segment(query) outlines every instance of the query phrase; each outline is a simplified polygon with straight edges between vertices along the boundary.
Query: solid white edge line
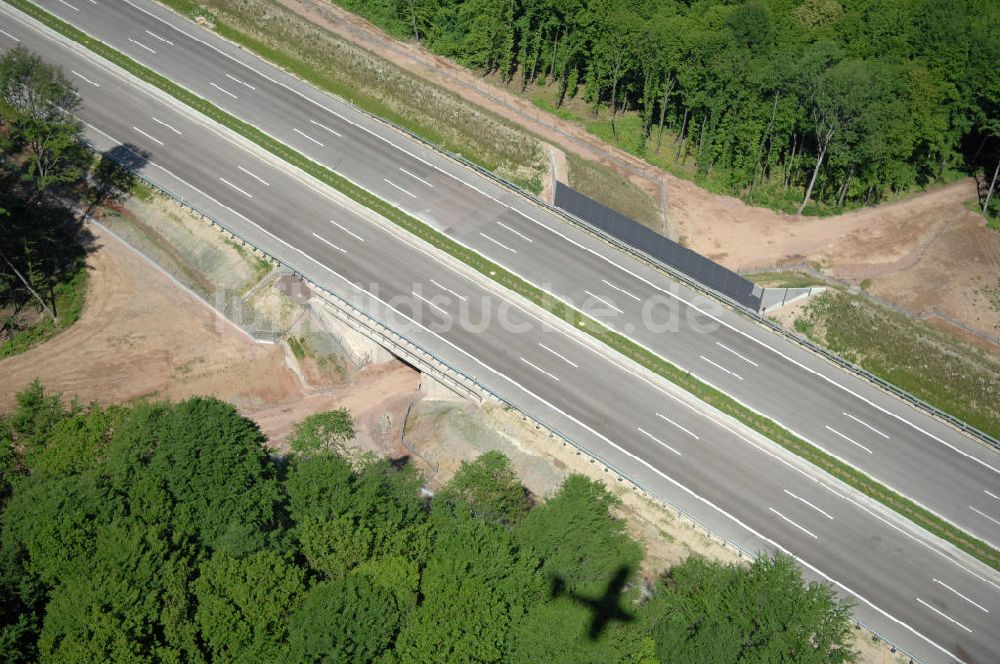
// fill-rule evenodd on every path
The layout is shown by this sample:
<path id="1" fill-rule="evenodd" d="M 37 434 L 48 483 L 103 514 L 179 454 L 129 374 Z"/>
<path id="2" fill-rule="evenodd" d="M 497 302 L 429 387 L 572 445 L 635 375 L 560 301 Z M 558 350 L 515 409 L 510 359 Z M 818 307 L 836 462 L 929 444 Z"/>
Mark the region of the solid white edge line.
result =
<path id="1" fill-rule="evenodd" d="M 258 181 L 262 184 L 266 186 L 271 186 L 268 182 L 258 176 L 245 168 L 241 166 L 238 166 L 238 170 L 239 170 L 250 176 Z"/>
<path id="2" fill-rule="evenodd" d="M 522 356 L 520 358 L 522 361 L 538 371 L 549 376 L 557 381 L 561 381 L 558 377 L 551 373 L 545 370 L 531 362 Z"/>
<path id="3" fill-rule="evenodd" d="M 828 425 L 825 425 L 825 428 L 840 437 L 844 439 L 865 451 L 870 454 L 873 454 L 872 450 L 862 444 L 857 442 L 844 434 L 833 428 Z"/>
<path id="4" fill-rule="evenodd" d="M 650 433 L 646 431 L 641 427 L 637 427 L 637 430 L 658 444 L 662 446 L 677 455 L 682 456 L 681 452 L 672 447 Z"/>
<path id="5" fill-rule="evenodd" d="M 548 346 L 538 341 L 538 345 L 552 354 L 561 359 L 565 362 L 576 369 L 580 366 L 573 362 L 563 355 L 554 350 Z"/>
<path id="6" fill-rule="evenodd" d="M 823 578 L 856 597 L 862 602 L 886 618 L 909 631 L 939 651 L 950 657 L 955 657 L 955 655 L 908 624 L 896 618 L 877 606 L 858 592 L 831 577 L 803 559 L 789 551 L 774 541 L 758 532 L 748 525 L 743 523 L 735 517 L 729 514 L 710 501 L 700 496 L 661 471 L 655 468 L 640 458 L 630 453 L 581 422 L 577 421 L 572 417 L 562 413 L 564 415 L 597 436 L 603 439 L 624 454 L 635 459 L 638 462 L 644 465 L 667 481 L 691 496 L 715 510 L 763 541 L 794 558 L 801 564 Z M 222 207 L 229 210 L 235 214 L 274 238 L 274 239 L 301 254 L 311 261 L 316 263 L 328 271 L 334 274 L 350 286 L 356 286 L 344 277 L 314 259 L 298 249 L 293 247 L 283 240 L 264 230 L 257 224 L 238 212 L 226 206 L 187 182 L 152 161 L 148 161 L 148 165 L 158 168 L 162 170 L 172 177 L 190 187 Z M 969 457 L 976 461 L 1000 474 L 1000 470 L 992 467 L 973 456 L 955 448 L 949 443 L 923 430 L 899 416 L 889 412 L 877 405 L 870 402 L 866 399 L 826 377 L 807 367 L 801 367 L 808 372 L 817 374 L 822 378 L 828 381 L 876 408 L 908 424 L 912 427 L 927 434 L 930 437 L 965 456 Z M 179 28 L 173 25 L 167 21 L 136 5 L 129 0 L 124 1 L 137 10 L 150 16 L 195 41 L 203 44 L 209 48 L 242 65 L 253 71 L 257 71 L 252 67 L 241 62 L 208 43 L 189 35 Z M 320 107 L 326 109 L 323 105 L 309 98 L 300 92 L 291 88 L 283 83 L 271 79 L 265 75 L 261 74 L 262 76 L 291 91 L 295 94 Z M 505 376 L 507 380 L 549 407 L 558 412 L 563 412 L 545 400 L 540 398 Z M 765 347 L 770 348 L 767 344 L 755 339 L 749 335 L 736 329 L 724 322 L 720 321 L 721 324 L 732 329 L 739 334 L 747 337 L 759 344 Z M 965 568 L 956 562 L 955 564 L 988 583 L 995 585 L 990 581 Z M 93 129 L 113 140 L 119 143 L 121 143 L 101 130 L 88 124 Z M 489 367 L 467 353 L 458 349 L 476 362 L 489 369 Z M 919 540 L 915 540 L 941 555 L 945 555 L 938 551 L 929 545 Z M 391 144 L 391 142 L 371 132 L 375 136 L 381 140 Z M 774 352 L 782 356 L 781 352 L 775 349 L 770 349 Z M 428 163 L 432 167 L 447 173 L 438 167 Z M 796 364 L 800 364 L 788 357 L 790 362 Z M 375 297 L 373 294 L 363 291 L 371 297 Z M 868 511 L 865 507 L 859 505 L 863 510 Z M 898 527 L 890 523 L 891 527 Z M 840 495 L 835 490 L 829 489 Z M 419 325 L 416 321 L 412 321 L 416 324 Z M 543 226 L 540 222 L 535 222 Z M 337 115 L 334 111 L 330 111 Z"/>
<path id="7" fill-rule="evenodd" d="M 698 436 L 688 429 L 662 414 L 658 412 L 655 414 L 660 418 L 666 421 L 691 436 L 696 440 L 700 440 L 699 436 Z"/>
<path id="8" fill-rule="evenodd" d="M 602 440 L 621 453 L 637 462 L 686 494 L 720 514 L 762 541 L 794 559 L 801 565 L 854 597 L 887 619 L 910 632 L 947 656 L 958 658 L 954 654 L 914 628 L 881 608 L 853 589 L 825 573 L 820 569 L 724 510 L 713 502 L 703 497 L 643 459 L 625 449 L 589 426 L 563 411 L 545 399 L 535 394 L 516 381 L 501 373 L 415 320 L 401 313 L 404 317 L 451 346 L 477 364 L 503 378 L 509 383 Z M 389 304 L 374 294 L 362 288 L 334 270 L 270 232 L 237 211 L 230 208 L 168 170 L 151 161 L 147 161 L 148 165 L 158 168 L 177 180 L 249 223 L 274 239 L 340 279 L 349 287 L 356 289 L 389 308 Z M 88 124 L 92 128 L 115 142 L 122 143 L 99 129 Z M 940 555 L 946 556 L 921 540 L 913 538 Z M 967 569 L 972 575 L 992 584 L 992 582 Z M 877 518 L 898 529 L 895 525 L 872 513 Z M 831 488 L 827 487 L 837 495 L 842 495 Z M 900 529 L 905 535 L 913 536 Z M 871 511 L 858 504 L 865 511 Z"/>
<path id="9" fill-rule="evenodd" d="M 806 479 L 820 485 L 835 496 L 848 502 L 856 508 L 906 537 L 978 580 L 1000 590 L 1000 585 L 967 567 L 945 552 L 909 532 L 838 489 L 818 479 L 771 450 L 767 449 L 731 427 L 726 423 L 699 409 L 653 382 L 642 373 L 613 361 L 612 365 L 630 374 L 660 393 L 725 430 L 753 448 L 801 475 Z M 900 621 L 883 611 L 854 591 L 829 577 L 822 575 L 827 579 L 863 601 L 881 614 L 902 625 L 943 652 L 948 652 Z M 605 357 L 600 350 L 574 337 L 564 335 L 570 340 L 600 357 Z M 698 378 L 715 389 L 723 391 L 702 376 Z M 536 315 L 531 314 L 545 326 L 551 328 L 551 324 L 544 321 Z M 805 440 L 807 438 L 789 428 L 794 435 Z M 844 460 L 836 454 L 826 451 L 839 460 Z M 812 442 L 819 450 L 824 448 Z M 443 261 L 430 256 L 444 265 Z M 805 566 L 809 565 L 797 557 Z M 809 568 L 821 575 L 817 569 Z"/>
<path id="10" fill-rule="evenodd" d="M 956 625 L 970 633 L 972 633 L 972 630 L 956 620 L 945 614 L 939 610 L 918 597 L 914 598 L 922 604 L 933 611 L 946 619 Z"/>
<path id="11" fill-rule="evenodd" d="M 131 126 L 134 130 L 152 140 L 162 146 L 165 144 L 163 142 L 147 133 L 135 126 Z"/>
<path id="12" fill-rule="evenodd" d="M 961 565 L 957 563 L 954 563 L 957 565 L 961 568 L 965 570 L 971 574 L 975 576 L 976 576 L 979 578 L 983 578 L 982 577 L 978 577 L 978 574 L 977 576 L 973 571 L 972 573 L 971 570 L 969 570 Z M 993 582 L 987 580 L 986 579 L 987 582 L 993 584 L 991 585 L 996 585 L 991 583 Z M 131 5 L 132 3 L 131 2 L 127 3 Z M 428 164 L 432 166 L 434 165 Z M 674 395 L 670 395 L 671 397 Z M 128 0 L 125 1 L 127 2 Z M 99 129 L 98 131 L 100 131 Z M 435 260 L 437 260 L 436 258 Z M 438 262 L 440 262 L 439 260 Z"/>
<path id="13" fill-rule="evenodd" d="M 252 199 L 253 197 L 251 194 L 229 181 L 224 178 L 220 177 L 218 179 L 232 188 L 241 193 L 247 197 Z"/>
<path id="14" fill-rule="evenodd" d="M 886 439 L 890 439 L 890 437 L 869 424 L 851 414 L 846 412 L 847 411 L 842 411 L 842 414 L 858 423 Z"/>
<path id="15" fill-rule="evenodd" d="M 830 520 L 834 520 L 834 517 L 822 509 L 805 499 L 792 492 L 786 488 L 783 492 L 796 499 L 820 513 Z"/>
<path id="16" fill-rule="evenodd" d="M 990 611 L 984 607 L 945 583 L 936 578 L 932 578 L 932 581 L 939 584 L 967 602 L 984 612 L 988 614 Z"/>
<path id="17" fill-rule="evenodd" d="M 802 526 L 772 507 L 767 508 L 775 514 L 787 522 L 813 538 L 819 540 L 818 536 Z"/>
<path id="18" fill-rule="evenodd" d="M 333 248 L 345 254 L 348 252 L 344 249 L 324 238 L 315 233 L 312 233 L 313 236 Z M 259 229 L 264 230 L 263 228 L 258 225 Z M 289 247 L 295 249 L 290 244 Z M 318 263 L 320 261 L 314 261 Z"/>
<path id="19" fill-rule="evenodd" d="M 123 0 L 126 4 L 180 33 L 193 41 L 199 43 L 267 80 L 285 89 L 309 103 L 330 113 L 460 183 L 477 191 L 573 244 L 605 261 L 648 285 L 654 289 L 680 301 L 732 331 L 769 350 L 804 371 L 815 375 L 891 417 L 895 418 L 958 453 L 1000 474 L 1000 468 L 994 467 L 977 457 L 962 450 L 895 413 L 891 412 L 818 371 L 806 366 L 778 349 L 703 310 L 693 303 L 656 285 L 590 248 L 583 246 L 556 230 L 501 201 L 434 164 L 414 154 L 377 133 L 349 119 L 320 102 L 225 52 L 221 49 L 203 40 L 129 0 Z M 331 96 L 317 87 L 307 86 L 313 91 L 319 94 Z M 340 100 L 346 107 L 348 102 Z"/>
<path id="20" fill-rule="evenodd" d="M 812 374 L 885 414 L 898 420 L 961 455 L 1000 475 L 1000 469 L 940 438 L 900 415 L 894 413 L 820 372 L 807 366 L 778 349 L 708 312 L 692 302 L 666 288 L 657 285 L 626 267 L 624 267 L 593 249 L 583 245 L 544 223 L 537 220 L 508 205 L 502 204 L 539 226 L 560 237 L 584 251 L 590 253 L 623 272 L 644 283 L 651 288 L 687 305 L 696 311 L 735 333 L 769 350 L 803 371 Z M 650 349 L 632 336 L 627 338 L 649 350 L 666 361 L 670 361 L 658 351 Z M 678 282 L 674 282 L 678 289 L 682 287 Z M 910 406 L 917 413 L 926 414 Z"/>
<path id="21" fill-rule="evenodd" d="M 777 349 L 703 310 L 691 302 L 652 283 L 593 250 L 583 246 L 555 230 L 484 192 L 480 192 L 504 206 L 515 211 L 531 221 L 562 237 L 567 241 L 593 254 L 654 288 L 684 303 L 733 331 L 770 350 L 806 372 L 811 373 L 867 403 L 882 412 L 898 419 L 942 444 L 1000 474 L 1000 469 L 995 468 L 982 460 L 959 449 L 902 417 L 883 408 L 817 371 L 805 366 Z M 386 143 L 450 177 L 479 191 L 476 187 L 462 180 L 441 168 L 415 155 L 375 132 L 352 121 L 299 91 L 262 73 L 253 67 L 236 59 L 212 45 L 187 33 L 163 19 L 137 6 L 129 0 L 125 0 L 127 4 L 213 50 L 282 87 L 307 101 L 331 113 Z"/>
<path id="22" fill-rule="evenodd" d="M 919 538 L 828 483 L 818 479 L 773 451 L 762 446 L 728 425 L 725 421 L 714 418 L 711 414 L 704 412 L 658 385 L 642 374 L 621 364 L 613 363 L 613 365 L 629 373 L 655 390 L 715 425 L 720 427 L 753 448 L 801 475 L 806 479 L 820 485 L 837 497 L 848 502 L 856 508 L 894 530 L 978 580 L 992 586 L 1000 592 L 1000 586 L 977 572 L 967 567 L 942 550 Z M 566 336 L 584 348 L 601 357 L 601 352 L 577 339 Z M 702 377 L 698 378 L 715 389 L 720 389 Z M 855 592 L 838 583 L 836 584 L 859 597 Z M 898 621 L 872 605 L 877 610 L 893 620 Z M 789 429 L 795 436 L 806 439 L 793 430 Z M 838 455 L 827 452 L 839 460 L 843 460 Z"/>

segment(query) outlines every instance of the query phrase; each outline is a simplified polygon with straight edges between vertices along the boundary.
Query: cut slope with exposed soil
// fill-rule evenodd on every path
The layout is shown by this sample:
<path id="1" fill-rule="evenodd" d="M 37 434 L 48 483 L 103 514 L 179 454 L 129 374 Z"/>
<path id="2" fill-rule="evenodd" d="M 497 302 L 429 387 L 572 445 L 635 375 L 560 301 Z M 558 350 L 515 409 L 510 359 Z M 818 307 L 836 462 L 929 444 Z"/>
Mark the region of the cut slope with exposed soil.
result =
<path id="1" fill-rule="evenodd" d="M 975 183 L 971 178 L 884 205 L 826 218 L 800 217 L 749 206 L 735 197 L 713 194 L 688 181 L 680 179 L 598 139 L 576 123 L 556 117 L 502 86 L 492 85 L 473 72 L 414 43 L 400 42 L 356 15 L 323 0 L 277 0 L 299 16 L 349 41 L 518 125 L 565 152 L 609 167 L 646 192 L 657 205 L 661 199 L 660 182 L 665 182 L 671 232 L 687 245 L 732 269 L 745 271 L 788 263 L 817 263 L 835 277 L 858 283 L 869 279 L 870 291 L 920 316 L 934 309 L 962 324 L 995 337 L 1000 329 L 1000 307 L 991 307 L 976 293 L 1000 271 L 1000 234 L 987 229 L 982 218 L 963 207 L 962 203 L 975 197 Z"/>
<path id="2" fill-rule="evenodd" d="M 292 425 L 309 414 L 347 405 L 363 423 L 389 409 L 404 409 L 407 395 L 416 394 L 419 375 L 398 361 L 351 376 L 351 384 L 336 384 L 312 378 L 306 387 L 288 366 L 281 346 L 255 342 L 177 284 L 140 255 L 98 227 L 92 226 L 99 248 L 89 256 L 90 284 L 85 310 L 75 325 L 50 341 L 23 354 L 0 361 L 0 374 L 4 377 L 0 411 L 10 410 L 16 393 L 38 377 L 47 389 L 87 402 L 111 403 L 129 401 L 142 397 L 180 399 L 196 395 L 211 395 L 231 402 L 259 423 L 275 444 L 279 444 Z"/>

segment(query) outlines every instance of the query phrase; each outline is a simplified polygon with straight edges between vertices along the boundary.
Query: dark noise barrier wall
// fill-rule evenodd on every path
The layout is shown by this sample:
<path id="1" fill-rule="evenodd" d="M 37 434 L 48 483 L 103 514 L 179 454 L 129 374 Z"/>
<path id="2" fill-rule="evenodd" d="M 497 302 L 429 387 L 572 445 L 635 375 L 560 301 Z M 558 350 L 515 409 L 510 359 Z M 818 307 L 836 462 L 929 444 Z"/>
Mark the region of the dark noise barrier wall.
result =
<path id="1" fill-rule="evenodd" d="M 601 204 L 560 182 L 556 182 L 554 205 L 589 223 L 611 236 L 639 251 L 643 252 L 704 285 L 724 295 L 755 312 L 760 311 L 762 289 L 734 272 L 689 249 L 658 234 L 624 215 Z"/>

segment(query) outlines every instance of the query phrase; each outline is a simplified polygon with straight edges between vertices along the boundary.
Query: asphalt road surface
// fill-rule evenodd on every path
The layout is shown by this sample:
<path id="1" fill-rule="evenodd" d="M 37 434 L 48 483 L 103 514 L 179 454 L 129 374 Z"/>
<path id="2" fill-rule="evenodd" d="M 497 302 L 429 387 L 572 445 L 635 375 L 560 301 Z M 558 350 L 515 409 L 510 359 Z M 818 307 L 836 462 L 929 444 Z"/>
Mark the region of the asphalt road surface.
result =
<path id="1" fill-rule="evenodd" d="M 0 48 L 22 44 L 64 68 L 80 92 L 89 137 L 104 150 L 127 144 L 146 176 L 207 211 L 230 228 L 376 317 L 660 496 L 681 507 L 746 550 L 783 550 L 797 557 L 811 578 L 826 579 L 857 601 L 857 617 L 919 657 L 931 661 L 990 662 L 1000 650 L 995 614 L 1000 611 L 1000 574 L 934 540 L 759 437 L 746 432 L 683 392 L 607 351 L 351 203 L 80 49 L 67 45 L 5 5 L 0 5 Z M 574 229 L 563 220 L 342 104 L 292 79 L 157 6 L 143 3 L 46 0 L 42 6 L 422 219 L 638 341 L 988 541 L 1000 542 L 1000 480 L 997 455 L 949 428 Z"/>

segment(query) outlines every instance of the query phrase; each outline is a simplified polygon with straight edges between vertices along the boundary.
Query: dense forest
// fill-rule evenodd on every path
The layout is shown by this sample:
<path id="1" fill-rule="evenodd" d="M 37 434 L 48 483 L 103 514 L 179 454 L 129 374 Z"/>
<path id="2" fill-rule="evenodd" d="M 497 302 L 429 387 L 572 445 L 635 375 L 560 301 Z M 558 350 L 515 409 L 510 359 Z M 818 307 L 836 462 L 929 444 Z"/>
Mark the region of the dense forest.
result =
<path id="1" fill-rule="evenodd" d="M 644 552 L 612 515 L 616 500 L 600 483 L 570 475 L 555 495 L 540 503 L 527 494 L 504 455 L 492 452 L 466 464 L 430 499 L 421 491 L 423 479 L 405 459 L 386 460 L 347 451 L 354 426 L 346 410 L 311 416 L 294 429 L 287 458 L 269 456 L 260 430 L 228 404 L 211 399 L 105 407 L 69 405 L 36 383 L 18 395 L 16 408 L 0 420 L 0 659 L 7 662 L 417 662 L 682 662 L 838 663 L 852 661 L 850 611 L 826 585 L 805 584 L 791 559 L 762 557 L 751 566 L 731 567 L 693 557 L 653 584 L 643 583 L 636 573 Z"/>
<path id="2" fill-rule="evenodd" d="M 707 0 L 335 0 L 399 37 L 420 39 L 430 49 L 523 90 L 534 84 L 558 85 L 558 103 L 579 95 L 610 120 L 609 138 L 660 165 L 693 164 L 696 174 L 752 201 L 802 210 L 813 201 L 826 208 L 875 203 L 887 195 L 934 183 L 960 172 L 980 172 L 983 205 L 1000 160 L 1000 7 L 995 0 L 753 0 L 746 2 Z"/>

